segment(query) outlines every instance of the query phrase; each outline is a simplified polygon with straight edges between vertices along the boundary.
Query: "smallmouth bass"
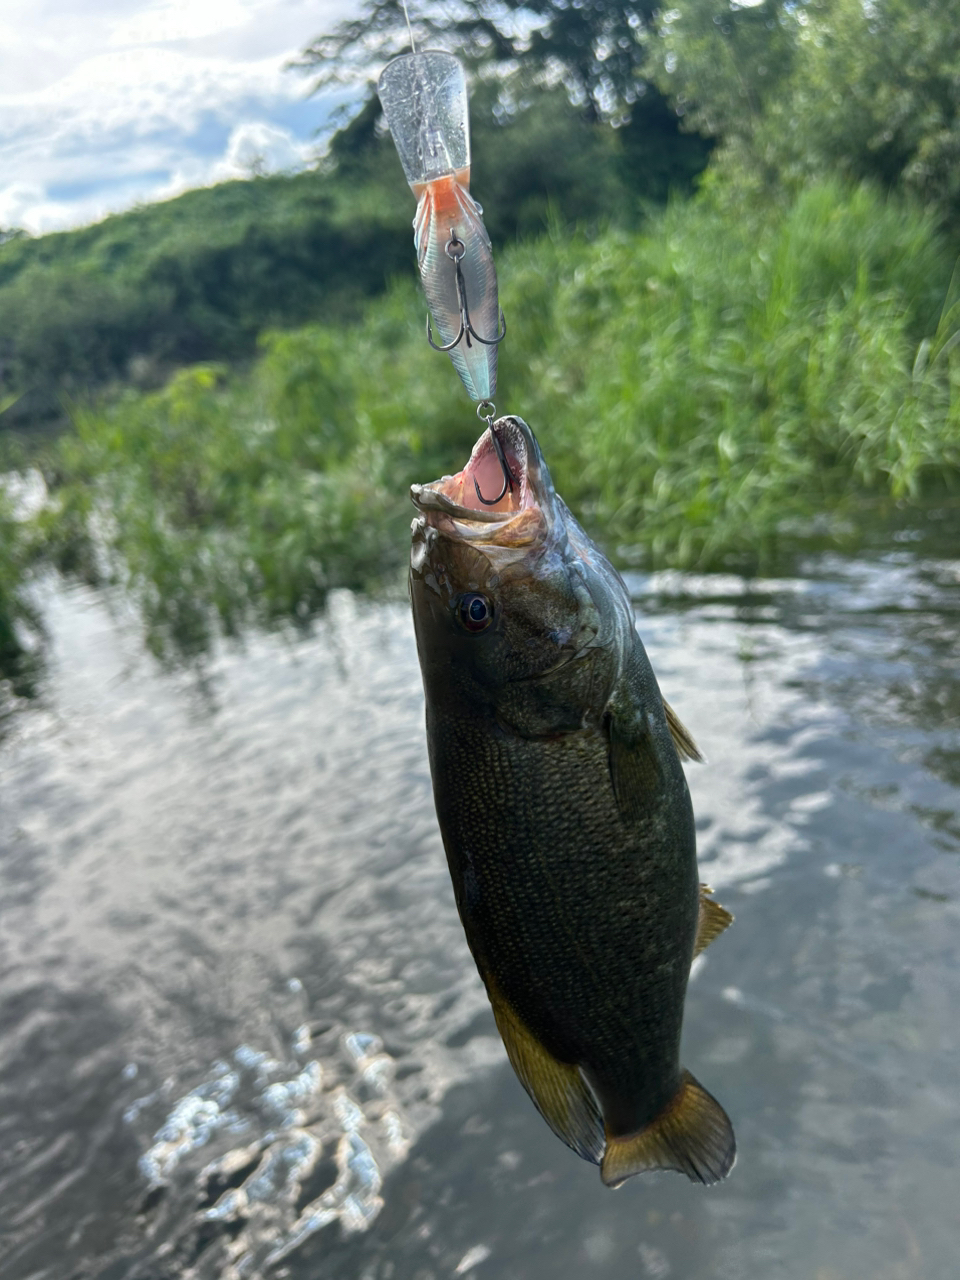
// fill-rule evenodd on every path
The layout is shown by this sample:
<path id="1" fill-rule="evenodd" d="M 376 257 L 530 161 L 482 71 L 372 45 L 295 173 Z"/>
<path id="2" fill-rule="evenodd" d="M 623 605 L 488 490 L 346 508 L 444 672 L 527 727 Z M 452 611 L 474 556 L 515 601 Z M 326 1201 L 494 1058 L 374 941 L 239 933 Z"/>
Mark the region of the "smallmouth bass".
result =
<path id="1" fill-rule="evenodd" d="M 463 472 L 410 490 L 419 514 L 414 520 L 409 586 L 426 699 L 427 736 L 436 807 L 459 913 L 512 1066 L 546 1122 L 580 1156 L 599 1165 L 604 1183 L 611 1187 L 644 1170 L 674 1169 L 703 1184 L 726 1178 L 736 1158 L 735 1134 L 723 1108 L 678 1062 L 684 999 L 692 958 L 733 920 L 698 882 L 693 812 L 680 758 L 700 758 L 692 739 L 663 699 L 639 637 L 625 584 L 558 498 L 534 435 L 520 418 L 504 417 L 482 434 Z"/>

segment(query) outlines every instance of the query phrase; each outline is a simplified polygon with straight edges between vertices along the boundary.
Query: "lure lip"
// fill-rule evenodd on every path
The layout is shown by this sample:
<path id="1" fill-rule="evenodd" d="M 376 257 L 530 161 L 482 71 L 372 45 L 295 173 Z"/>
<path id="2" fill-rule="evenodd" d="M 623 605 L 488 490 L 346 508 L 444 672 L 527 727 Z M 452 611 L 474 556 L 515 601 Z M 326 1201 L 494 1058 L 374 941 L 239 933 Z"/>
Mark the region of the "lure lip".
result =
<path id="1" fill-rule="evenodd" d="M 467 82 L 463 64 L 452 54 L 443 50 L 413 49 L 394 58 L 384 67 L 378 79 L 377 92 L 408 183 L 418 196 L 417 188 L 447 175 L 464 173 L 469 181 L 470 155 Z"/>

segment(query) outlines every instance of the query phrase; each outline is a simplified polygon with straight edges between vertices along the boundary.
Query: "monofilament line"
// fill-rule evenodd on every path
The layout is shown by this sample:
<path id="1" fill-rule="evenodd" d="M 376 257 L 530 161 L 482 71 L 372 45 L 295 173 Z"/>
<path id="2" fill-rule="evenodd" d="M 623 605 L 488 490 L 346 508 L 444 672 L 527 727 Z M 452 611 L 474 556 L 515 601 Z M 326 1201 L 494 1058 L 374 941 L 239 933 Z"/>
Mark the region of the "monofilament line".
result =
<path id="1" fill-rule="evenodd" d="M 414 39 L 408 10 L 406 0 L 401 0 L 402 5 L 406 20 L 411 47 L 411 52 L 415 54 L 416 52 L 416 48 Z"/>

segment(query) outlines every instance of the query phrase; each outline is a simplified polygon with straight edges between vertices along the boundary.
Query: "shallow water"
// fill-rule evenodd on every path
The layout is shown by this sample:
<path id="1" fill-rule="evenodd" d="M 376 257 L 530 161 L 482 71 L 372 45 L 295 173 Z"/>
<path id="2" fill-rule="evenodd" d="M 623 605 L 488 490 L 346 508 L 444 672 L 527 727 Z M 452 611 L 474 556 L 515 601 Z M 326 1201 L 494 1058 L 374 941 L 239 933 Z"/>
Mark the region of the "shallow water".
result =
<path id="1" fill-rule="evenodd" d="M 143 653 L 136 627 L 97 593 L 49 585 L 42 601 L 53 641 L 43 696 L 8 719 L 0 746 L 0 1274 L 7 1280 L 234 1278 L 425 1280 L 455 1275 L 850 1280 L 940 1280 L 956 1270 L 960 1122 L 960 561 L 905 547 L 864 560 L 820 559 L 804 577 L 763 582 L 683 575 L 633 576 L 639 625 L 663 688 L 710 760 L 688 770 L 700 834 L 702 874 L 738 919 L 698 968 L 688 996 L 684 1060 L 727 1107 L 738 1131 L 739 1163 L 727 1183 L 706 1191 L 672 1174 L 633 1181 L 615 1193 L 549 1133 L 510 1072 L 459 926 L 431 805 L 419 675 L 406 605 L 338 595 L 312 638 L 253 637 L 194 672 L 162 673 Z"/>

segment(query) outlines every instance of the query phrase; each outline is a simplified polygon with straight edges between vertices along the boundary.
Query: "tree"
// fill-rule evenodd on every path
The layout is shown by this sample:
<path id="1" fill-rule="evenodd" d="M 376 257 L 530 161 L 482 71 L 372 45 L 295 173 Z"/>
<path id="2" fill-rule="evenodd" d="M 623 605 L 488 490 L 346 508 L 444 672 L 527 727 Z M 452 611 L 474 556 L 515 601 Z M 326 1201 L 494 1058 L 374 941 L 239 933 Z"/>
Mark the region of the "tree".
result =
<path id="1" fill-rule="evenodd" d="M 657 8 L 653 0 L 631 0 L 626 4 L 608 0 L 434 0 L 412 12 L 412 30 L 418 46 L 447 47 L 477 67 L 482 64 L 500 73 L 521 66 L 562 84 L 591 119 L 625 120 L 645 86 L 646 40 Z M 410 48 L 407 20 L 401 0 L 366 0 L 358 17 L 339 23 L 331 33 L 319 36 L 306 48 L 295 66 L 317 73 L 317 86 L 360 79 L 370 81 L 388 60 Z"/>
<path id="2" fill-rule="evenodd" d="M 901 185 L 936 203 L 954 218 L 960 215 L 960 17 L 955 0 L 869 0 L 831 0 L 814 19 L 791 85 L 792 120 L 778 121 L 781 133 L 790 133 L 792 150 L 808 170 L 828 164 L 855 179 L 869 178 L 889 188 Z"/>
<path id="3" fill-rule="evenodd" d="M 804 5 L 793 0 L 765 0 L 745 7 L 726 0 L 678 0 L 675 6 L 661 14 L 658 40 L 651 42 L 651 68 L 659 85 L 682 112 L 688 125 L 708 136 L 726 141 L 752 136 L 770 101 L 783 93 L 798 55 L 798 37 L 805 15 Z"/>
<path id="4" fill-rule="evenodd" d="M 957 19 L 957 0 L 904 0 L 765 0 L 746 8 L 727 0 L 675 0 L 676 6 L 660 18 L 660 40 L 650 41 L 651 64 L 661 89 L 669 95 L 690 125 L 724 142 L 721 169 L 763 179 L 765 185 L 791 185 L 830 169 L 854 180 L 870 179 L 888 189 L 903 188 L 935 202 L 948 218 L 960 216 L 960 23 Z"/>

